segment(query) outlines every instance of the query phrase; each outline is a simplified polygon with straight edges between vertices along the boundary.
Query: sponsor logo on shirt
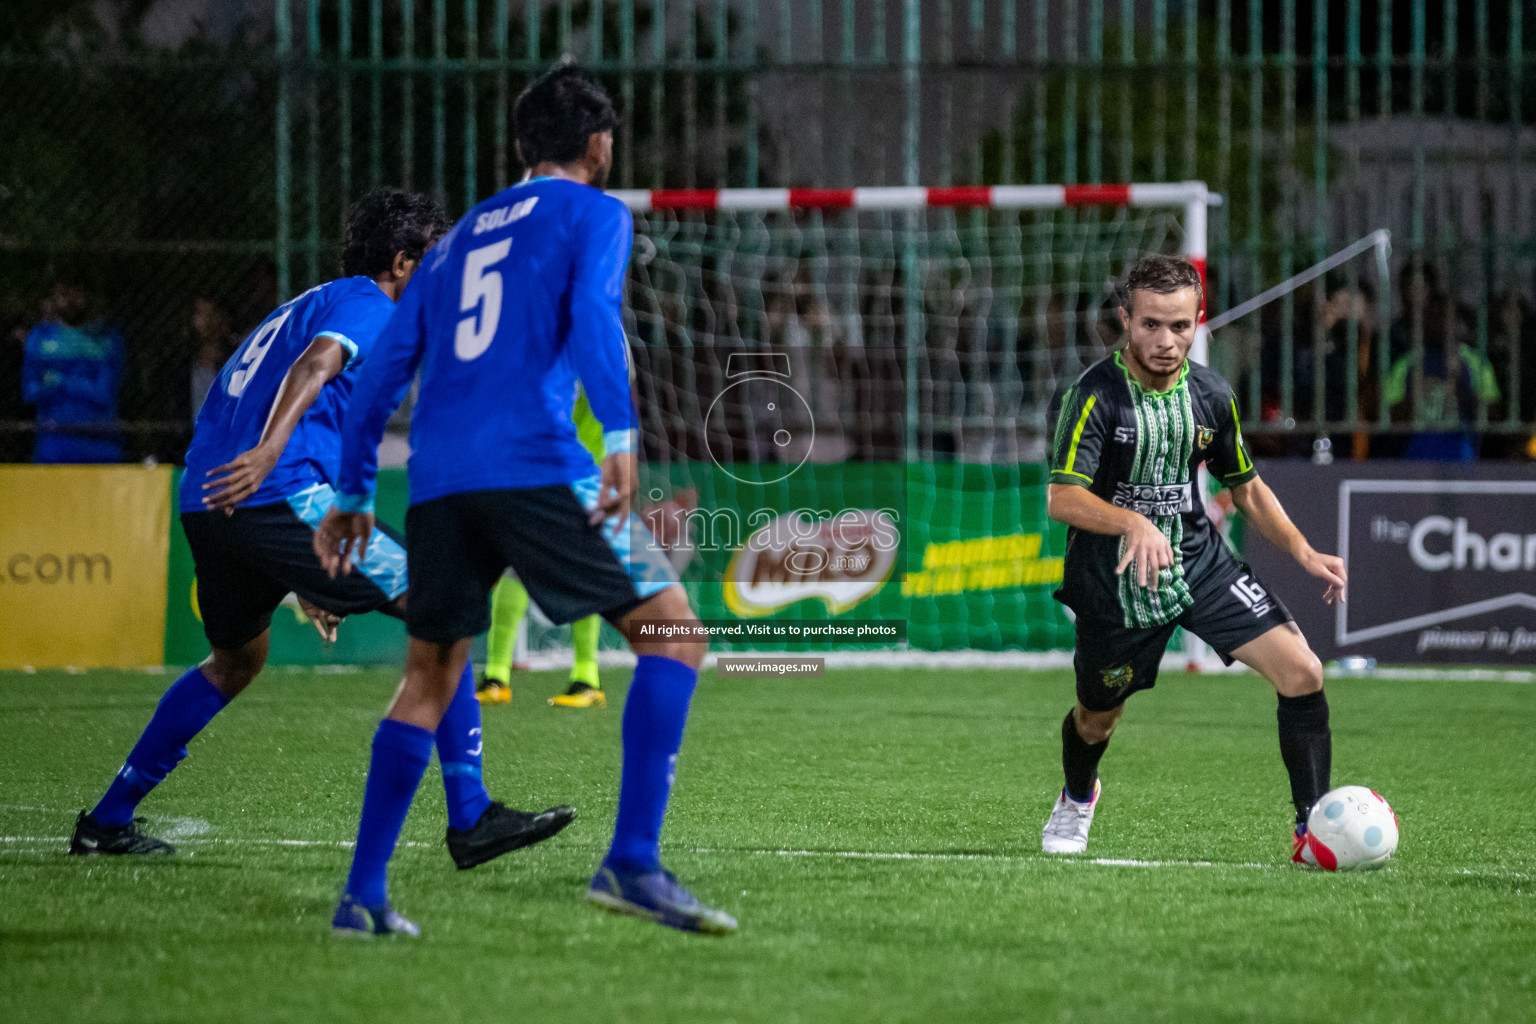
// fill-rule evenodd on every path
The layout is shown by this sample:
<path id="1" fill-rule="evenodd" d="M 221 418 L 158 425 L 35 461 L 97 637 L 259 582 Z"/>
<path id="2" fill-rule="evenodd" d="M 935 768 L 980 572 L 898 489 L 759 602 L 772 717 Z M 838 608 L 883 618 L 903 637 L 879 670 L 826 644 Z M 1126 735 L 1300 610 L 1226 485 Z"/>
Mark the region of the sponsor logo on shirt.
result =
<path id="1" fill-rule="evenodd" d="M 1111 503 L 1146 516 L 1170 516 L 1193 511 L 1194 507 L 1192 485 L 1188 482 L 1180 484 L 1134 484 L 1118 482 Z"/>
<path id="2" fill-rule="evenodd" d="M 1114 430 L 1114 441 L 1118 443 L 1124 443 L 1131 444 L 1135 443 L 1136 437 L 1135 427 L 1126 426 L 1117 426 Z"/>

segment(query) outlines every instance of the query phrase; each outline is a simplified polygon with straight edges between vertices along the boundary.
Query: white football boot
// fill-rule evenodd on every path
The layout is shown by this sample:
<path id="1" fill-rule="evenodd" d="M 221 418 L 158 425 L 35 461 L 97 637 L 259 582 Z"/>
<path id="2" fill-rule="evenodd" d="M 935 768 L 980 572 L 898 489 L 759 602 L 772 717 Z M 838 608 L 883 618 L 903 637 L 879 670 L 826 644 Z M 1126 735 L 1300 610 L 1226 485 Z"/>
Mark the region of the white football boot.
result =
<path id="1" fill-rule="evenodd" d="M 1101 782 L 1096 779 L 1093 797 L 1089 802 L 1079 803 L 1071 799 L 1063 788 L 1044 827 L 1042 838 L 1042 851 L 1048 853 L 1085 853 L 1090 828 L 1102 788 Z"/>

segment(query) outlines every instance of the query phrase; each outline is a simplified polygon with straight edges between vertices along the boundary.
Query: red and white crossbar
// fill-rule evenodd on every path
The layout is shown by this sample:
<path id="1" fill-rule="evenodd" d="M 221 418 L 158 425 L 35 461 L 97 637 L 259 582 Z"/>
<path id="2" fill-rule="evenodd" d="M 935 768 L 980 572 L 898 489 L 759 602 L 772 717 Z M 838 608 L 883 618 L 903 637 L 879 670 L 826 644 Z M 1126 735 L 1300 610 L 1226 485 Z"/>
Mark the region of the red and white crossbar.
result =
<path id="1" fill-rule="evenodd" d="M 785 188 L 689 190 L 616 190 L 611 193 L 636 212 L 667 210 L 755 210 L 844 209 L 905 210 L 938 207 L 981 207 L 1003 209 L 1044 209 L 1104 205 L 1140 207 L 1182 207 L 1196 202 L 1203 206 L 1220 204 L 1220 196 L 1210 192 L 1202 181 L 1170 183 L 1076 185 L 1028 185 L 924 187 L 870 187 L 846 189 Z"/>
<path id="2" fill-rule="evenodd" d="M 672 210 L 763 211 L 814 209 L 846 209 L 900 211 L 933 208 L 1051 209 L 1097 206 L 1126 206 L 1136 208 L 1182 208 L 1185 252 L 1204 278 L 1207 253 L 1207 207 L 1220 205 L 1223 198 L 1199 181 L 1159 183 L 1072 185 L 1025 185 L 921 187 L 870 187 L 846 189 L 784 188 L 684 190 L 615 190 L 610 192 L 636 213 Z"/>
<path id="3" fill-rule="evenodd" d="M 1206 255 L 1207 207 L 1221 204 L 1221 195 L 1210 192 L 1202 181 L 1168 183 L 919 187 L 870 187 L 846 189 L 782 188 L 686 190 L 615 190 L 610 192 L 635 212 L 679 210 L 765 211 L 810 209 L 909 210 L 936 208 L 1051 209 L 1110 205 L 1140 208 L 1183 208 L 1186 254 L 1203 269 Z"/>

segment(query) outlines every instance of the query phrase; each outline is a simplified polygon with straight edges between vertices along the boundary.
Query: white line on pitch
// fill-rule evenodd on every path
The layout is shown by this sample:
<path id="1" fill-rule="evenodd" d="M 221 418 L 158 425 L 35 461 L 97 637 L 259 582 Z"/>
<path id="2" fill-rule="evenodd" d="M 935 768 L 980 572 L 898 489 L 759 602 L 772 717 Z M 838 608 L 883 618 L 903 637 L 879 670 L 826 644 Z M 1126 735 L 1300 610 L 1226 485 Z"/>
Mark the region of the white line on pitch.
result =
<path id="1" fill-rule="evenodd" d="M 1228 862 L 1197 860 L 1149 860 L 1129 858 L 1092 858 L 1067 855 L 922 852 L 782 849 L 692 848 L 681 852 L 699 855 L 729 855 L 891 861 L 1025 863 L 1145 868 L 1214 868 L 1265 869 L 1288 868 L 1288 863 Z M 258 838 L 224 838 L 195 836 L 180 840 L 185 845 L 215 845 L 351 849 L 356 842 L 345 840 L 268 839 Z M 52 847 L 69 841 L 70 836 L 0 836 L 0 844 L 10 845 L 10 852 L 20 852 L 18 846 Z M 1466 868 L 1448 869 L 1452 874 L 1525 880 L 1532 876 L 1519 872 L 1484 872 Z M 440 844 L 434 842 L 404 841 L 398 845 L 409 848 L 436 849 Z"/>
<path id="2" fill-rule="evenodd" d="M 1208 867 L 1262 869 L 1273 868 L 1281 865 L 1252 862 L 1224 862 L 1181 860 L 1151 860 L 1108 858 L 1091 858 L 1042 854 L 1034 855 L 885 851 L 738 849 L 698 848 L 688 852 L 698 854 L 743 854 L 763 856 L 873 860 L 950 862 L 963 861 L 1015 863 L 1084 864 L 1121 867 L 1181 867 L 1204 868 Z"/>
<path id="3" fill-rule="evenodd" d="M 316 847 L 342 849 L 352 849 L 355 845 L 355 841 L 339 840 L 267 839 L 255 838 L 222 838 L 202 836 L 194 836 L 178 840 L 186 845 L 214 844 L 229 845 L 299 847 Z M 28 844 L 39 845 L 70 842 L 70 836 L 0 836 L 0 843 L 11 844 Z M 435 848 L 441 844 L 415 841 L 403 841 L 400 846 L 415 848 Z"/>
<path id="4" fill-rule="evenodd" d="M 1181 860 L 1159 861 L 1129 859 L 1058 857 L 1053 856 L 930 852 L 764 849 L 694 848 L 685 852 L 702 855 L 737 855 L 874 860 L 947 862 L 965 861 L 1011 863 L 1090 864 L 1123 867 L 1214 867 L 1269 868 L 1277 865 L 1243 862 L 1185 861 Z M 244 846 L 311 847 L 351 849 L 356 843 L 343 840 L 228 838 L 194 836 L 181 840 L 184 845 L 210 844 Z M 62 836 L 0 836 L 0 844 L 37 845 L 67 843 L 70 837 Z M 440 844 L 406 841 L 399 845 L 415 848 L 435 848 Z"/>

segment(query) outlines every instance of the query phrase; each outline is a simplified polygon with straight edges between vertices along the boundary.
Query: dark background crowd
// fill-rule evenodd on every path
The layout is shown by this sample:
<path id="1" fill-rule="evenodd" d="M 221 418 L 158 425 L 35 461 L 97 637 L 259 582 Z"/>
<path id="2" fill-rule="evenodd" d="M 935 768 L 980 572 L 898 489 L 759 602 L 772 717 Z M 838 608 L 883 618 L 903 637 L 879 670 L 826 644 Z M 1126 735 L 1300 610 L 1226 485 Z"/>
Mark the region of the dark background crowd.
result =
<path id="1" fill-rule="evenodd" d="M 621 108 L 612 185 L 625 188 L 808 187 L 1202 181 L 1225 202 L 1209 210 L 1210 309 L 1220 312 L 1384 227 L 1396 253 L 1387 283 L 1362 259 L 1217 332 L 1210 359 L 1234 384 L 1253 448 L 1272 457 L 1530 458 L 1536 425 L 1536 184 L 1536 22 L 1524 0 L 1250 4 L 1197 0 L 1017 4 L 1010 0 L 920 0 L 913 19 L 894 16 L 891 0 L 630 3 L 625 0 L 468 1 L 7 0 L 0 38 L 0 461 L 180 459 L 201 397 L 234 347 L 275 304 L 330 276 L 346 205 L 377 183 L 428 191 L 455 217 L 522 173 L 506 127 L 508 101 L 531 75 L 569 54 L 595 68 Z M 829 295 L 821 272 L 791 268 L 706 295 L 671 286 L 713 270 L 680 258 L 671 282 L 636 269 L 630 293 L 641 390 L 658 412 L 648 442 L 670 455 L 703 456 L 704 417 L 732 346 L 793 349 L 796 371 L 817 375 L 814 420 L 848 436 L 816 457 L 1029 461 L 1041 458 L 1050 394 L 1120 336 L 1108 289 L 1068 265 L 1145 247 L 1177 251 L 1178 237 L 1106 246 L 1081 227 L 1142 214 L 1102 208 L 1021 223 L 993 216 L 992 270 L 1019 262 L 1027 286 L 987 291 L 958 263 L 931 263 L 920 288 L 909 288 L 895 220 L 857 238 L 869 271 L 855 294 Z M 802 215 L 767 232 L 745 219 L 699 228 L 722 257 L 772 231 L 780 259 L 825 261 L 841 237 Z M 926 226 L 935 247 L 991 215 L 967 210 Z M 758 316 L 750 330 L 722 325 L 721 313 Z"/>

